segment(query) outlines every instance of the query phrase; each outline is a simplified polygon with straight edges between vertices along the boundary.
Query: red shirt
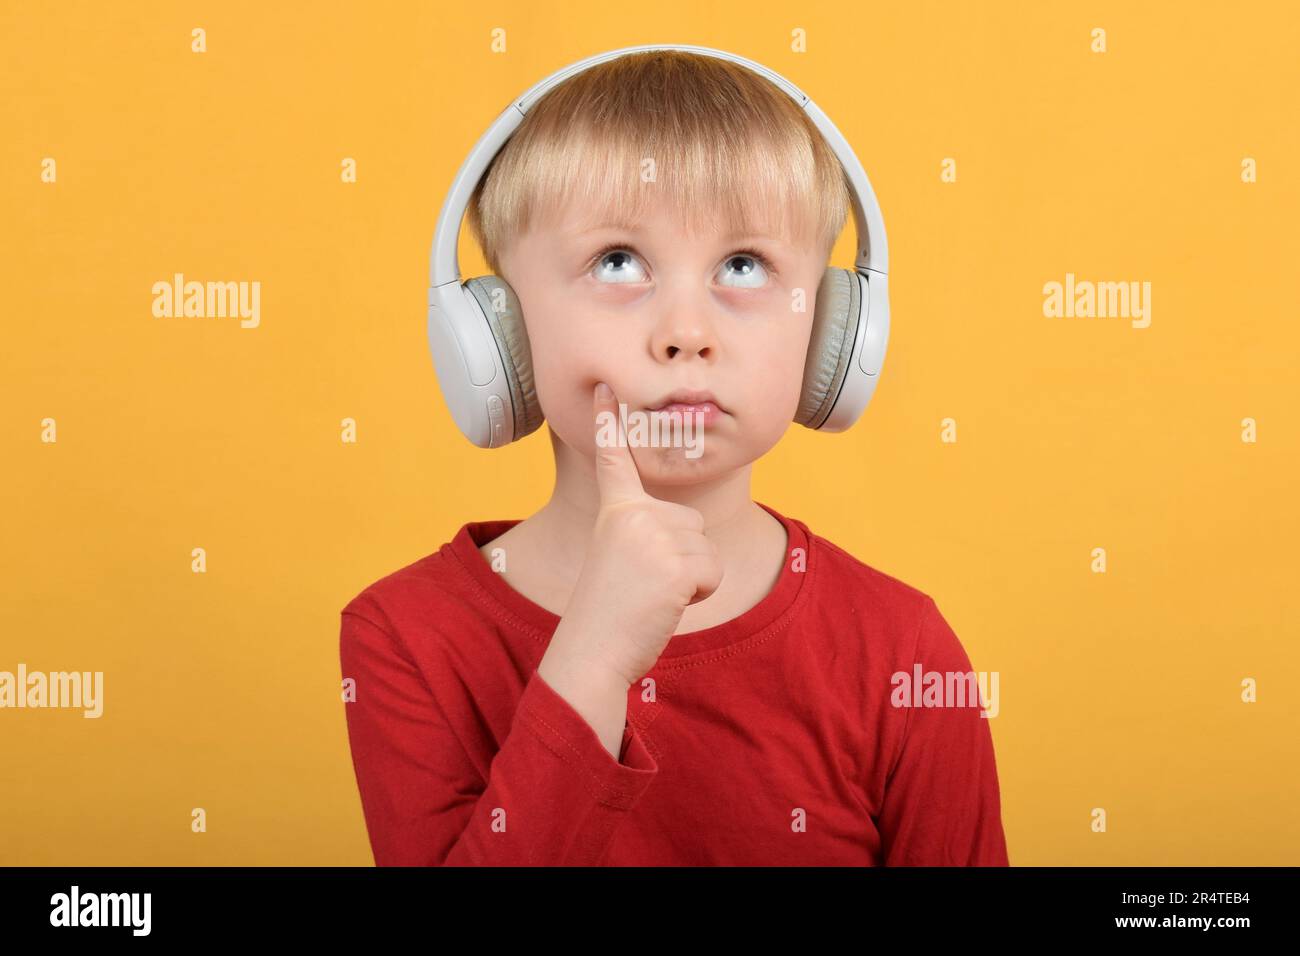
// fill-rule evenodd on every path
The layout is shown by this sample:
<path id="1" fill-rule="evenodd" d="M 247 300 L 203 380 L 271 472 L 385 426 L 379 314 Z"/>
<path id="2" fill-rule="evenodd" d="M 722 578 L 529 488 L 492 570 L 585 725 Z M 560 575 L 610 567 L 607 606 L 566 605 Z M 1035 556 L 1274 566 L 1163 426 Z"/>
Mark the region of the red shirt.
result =
<path id="1" fill-rule="evenodd" d="M 787 528 L 789 557 L 773 590 L 752 609 L 721 625 L 672 637 L 657 664 L 630 690 L 621 756 L 615 760 L 588 723 L 535 672 L 559 618 L 511 588 L 476 549 L 518 521 L 469 522 L 441 549 L 367 586 L 341 611 L 341 675 L 355 679 L 355 699 L 344 705 L 360 800 L 377 865 L 1008 865 L 992 736 L 979 707 L 892 706 L 894 673 L 972 671 L 967 654 L 929 596 L 859 561 L 796 521 L 760 504 Z"/>

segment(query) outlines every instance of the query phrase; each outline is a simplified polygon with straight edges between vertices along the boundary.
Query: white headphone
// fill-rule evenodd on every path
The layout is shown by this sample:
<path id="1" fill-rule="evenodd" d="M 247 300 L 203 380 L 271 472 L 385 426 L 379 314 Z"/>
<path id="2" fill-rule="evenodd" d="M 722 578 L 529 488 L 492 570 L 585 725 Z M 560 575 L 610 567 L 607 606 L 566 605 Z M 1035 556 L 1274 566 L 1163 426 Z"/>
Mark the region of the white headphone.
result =
<path id="1" fill-rule="evenodd" d="M 692 45 L 643 45 L 593 55 L 551 74 L 509 105 L 481 137 L 460 168 L 444 202 L 433 239 L 427 321 L 428 342 L 443 395 L 460 430 L 478 447 L 497 448 L 528 435 L 544 420 L 534 387 L 530 351 L 519 300 L 506 282 L 494 275 L 461 280 L 456 247 L 463 217 L 480 178 L 533 104 L 555 85 L 592 66 L 627 54 L 656 50 L 679 50 L 721 58 L 748 68 L 775 84 L 803 108 L 836 154 L 848 178 L 857 239 L 854 270 L 827 267 L 819 286 L 800 402 L 794 421 L 816 430 L 838 432 L 849 428 L 860 416 L 874 392 L 887 348 L 889 321 L 887 243 L 880 209 L 865 171 L 842 135 L 810 98 L 778 74 L 754 62 L 720 50 Z"/>

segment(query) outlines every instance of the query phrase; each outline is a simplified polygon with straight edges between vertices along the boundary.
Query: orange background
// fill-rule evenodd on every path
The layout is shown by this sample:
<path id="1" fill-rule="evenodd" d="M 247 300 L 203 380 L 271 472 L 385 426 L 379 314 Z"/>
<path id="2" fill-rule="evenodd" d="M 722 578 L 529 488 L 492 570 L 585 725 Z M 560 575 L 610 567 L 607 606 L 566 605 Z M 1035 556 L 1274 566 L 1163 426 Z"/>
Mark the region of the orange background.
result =
<path id="1" fill-rule="evenodd" d="M 1000 712 L 993 723 L 1012 864 L 1297 864 L 1297 732 L 1297 291 L 1299 16 L 1284 3 L 1189 11 L 1184 4 L 662 2 L 633 16 L 615 4 L 458 4 L 68 3 L 1 6 L 0 170 L 6 342 L 0 353 L 0 427 L 7 528 L 0 541 L 5 594 L 0 670 L 104 670 L 104 717 L 63 710 L 0 710 L 0 862 L 8 864 L 370 864 L 339 694 L 338 610 L 367 583 L 436 549 L 466 521 L 527 516 L 548 498 L 552 466 L 545 428 L 503 451 L 480 451 L 459 435 L 437 389 L 424 328 L 429 248 L 443 194 L 471 145 L 510 99 L 555 70 L 595 52 L 654 41 L 720 46 L 783 73 L 826 111 L 863 159 L 883 209 L 891 250 L 892 337 L 879 391 L 857 427 L 837 436 L 795 427 L 755 468 L 754 494 L 872 565 L 933 595 L 979 669 L 1000 672 Z M 261 320 L 153 318 L 151 285 L 178 272 L 198 281 L 261 281 Z M 1043 317 L 1043 284 L 1078 279 L 1152 282 L 1152 323 Z M 466 233 L 461 262 L 467 278 L 485 269 Z M 852 233 L 844 233 L 831 264 L 851 265 Z M 206 808 L 207 833 L 190 832 L 191 808 Z M 1090 571 L 1092 548 L 1107 549 L 1108 573 Z M 358 182 L 340 182 L 342 158 L 357 159 Z M 1091 832 L 1091 808 L 1107 809 L 1108 832 Z M 1241 182 L 1242 158 L 1258 161 L 1258 183 Z M 191 573 L 193 547 L 207 549 L 208 572 Z M 207 53 L 190 52 L 192 28 L 207 30 Z M 339 441 L 345 417 L 357 419 L 358 443 Z M 57 420 L 58 443 L 39 440 L 44 417 Z M 1240 701 L 1245 677 L 1258 681 L 1258 703 Z M 1107 30 L 1107 53 L 1091 52 L 1093 27 Z M 43 158 L 57 160 L 57 183 L 40 181 Z M 1258 442 L 1240 440 L 1244 417 L 1258 421 Z M 491 52 L 492 29 L 507 30 L 507 52 Z M 958 441 L 941 442 L 942 419 L 956 420 Z M 790 50 L 793 30 L 807 31 L 807 53 Z M 957 161 L 957 182 L 939 179 L 947 157 Z"/>

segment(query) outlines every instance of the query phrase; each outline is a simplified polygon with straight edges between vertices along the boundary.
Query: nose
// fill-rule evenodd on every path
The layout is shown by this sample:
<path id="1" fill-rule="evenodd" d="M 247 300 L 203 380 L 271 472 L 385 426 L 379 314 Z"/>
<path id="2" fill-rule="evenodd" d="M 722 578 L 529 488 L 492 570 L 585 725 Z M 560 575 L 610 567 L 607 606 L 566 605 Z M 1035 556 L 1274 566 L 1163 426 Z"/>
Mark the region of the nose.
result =
<path id="1" fill-rule="evenodd" d="M 695 291 L 680 289 L 673 294 L 664 296 L 662 310 L 655 322 L 651 345 L 652 352 L 658 361 L 687 359 L 698 355 L 711 363 L 716 356 L 719 346 L 712 310 L 716 308 L 705 290 Z"/>

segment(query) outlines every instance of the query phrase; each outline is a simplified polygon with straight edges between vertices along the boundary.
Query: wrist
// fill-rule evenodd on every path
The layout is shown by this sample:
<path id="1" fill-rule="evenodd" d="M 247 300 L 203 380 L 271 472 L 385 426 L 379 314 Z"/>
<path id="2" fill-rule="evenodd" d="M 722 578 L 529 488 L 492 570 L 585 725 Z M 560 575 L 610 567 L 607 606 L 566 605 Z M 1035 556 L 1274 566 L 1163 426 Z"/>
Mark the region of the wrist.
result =
<path id="1" fill-rule="evenodd" d="M 633 682 L 620 673 L 618 669 L 608 664 L 571 651 L 561 645 L 557 645 L 553 639 L 537 668 L 542 677 L 557 690 L 559 684 L 582 688 L 590 693 L 599 694 L 603 692 L 625 696 Z"/>

